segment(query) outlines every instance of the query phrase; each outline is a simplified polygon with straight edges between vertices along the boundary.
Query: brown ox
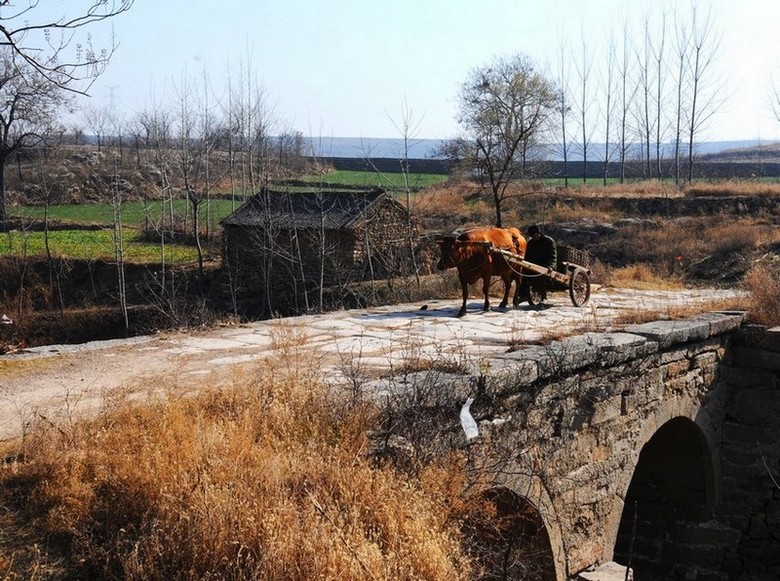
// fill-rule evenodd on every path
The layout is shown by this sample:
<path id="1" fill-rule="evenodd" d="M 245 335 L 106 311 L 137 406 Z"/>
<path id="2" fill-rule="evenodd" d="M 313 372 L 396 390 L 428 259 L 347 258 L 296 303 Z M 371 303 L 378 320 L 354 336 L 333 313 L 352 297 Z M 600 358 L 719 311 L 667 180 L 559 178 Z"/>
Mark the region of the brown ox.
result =
<path id="1" fill-rule="evenodd" d="M 520 269 L 513 269 L 502 256 L 492 254 L 485 243 L 490 243 L 496 248 L 510 251 L 521 257 L 525 255 L 526 241 L 517 228 L 473 228 L 448 236 L 437 236 L 436 241 L 441 248 L 441 257 L 437 265 L 438 270 L 457 268 L 462 291 L 463 303 L 457 317 L 465 315 L 468 292 L 468 285 L 483 279 L 484 311 L 489 310 L 489 291 L 491 276 L 500 276 L 504 282 L 504 296 L 499 308 L 506 307 L 512 281 L 517 284 L 513 301 L 514 307 L 519 304 Z"/>

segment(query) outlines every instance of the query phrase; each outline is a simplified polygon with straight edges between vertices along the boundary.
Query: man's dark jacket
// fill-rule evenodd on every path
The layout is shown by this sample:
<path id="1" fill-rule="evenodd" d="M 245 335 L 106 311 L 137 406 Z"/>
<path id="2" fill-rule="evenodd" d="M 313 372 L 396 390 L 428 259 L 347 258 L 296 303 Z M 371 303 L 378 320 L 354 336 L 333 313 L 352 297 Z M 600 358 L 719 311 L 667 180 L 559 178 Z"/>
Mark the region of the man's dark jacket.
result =
<path id="1" fill-rule="evenodd" d="M 546 235 L 542 235 L 537 241 L 532 238 L 528 239 L 525 257 L 526 261 L 548 268 L 555 270 L 557 267 L 557 247 L 555 241 L 550 237 Z"/>

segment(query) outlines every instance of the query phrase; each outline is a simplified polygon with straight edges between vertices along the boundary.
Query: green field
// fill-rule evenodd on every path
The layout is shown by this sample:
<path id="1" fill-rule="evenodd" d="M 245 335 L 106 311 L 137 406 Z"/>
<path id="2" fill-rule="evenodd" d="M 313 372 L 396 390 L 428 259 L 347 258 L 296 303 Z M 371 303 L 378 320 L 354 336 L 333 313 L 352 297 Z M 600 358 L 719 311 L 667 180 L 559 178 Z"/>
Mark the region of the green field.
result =
<path id="1" fill-rule="evenodd" d="M 93 260 L 100 259 L 111 261 L 115 259 L 113 232 L 110 228 L 103 230 L 72 230 L 50 231 L 49 236 L 49 247 L 54 256 Z M 0 234 L 0 256 L 25 256 L 46 255 L 44 232 L 26 232 L 12 231 Z M 161 244 L 137 241 L 137 232 L 126 228 L 123 232 L 123 252 L 125 261 L 136 263 L 161 263 Z M 197 253 L 194 247 L 177 244 L 165 243 L 165 262 L 180 264 L 197 262 Z"/>
<path id="2" fill-rule="evenodd" d="M 100 230 L 52 230 L 49 234 L 49 245 L 53 255 L 82 259 L 97 259 L 114 260 L 113 224 L 114 220 L 114 207 L 107 203 L 51 205 L 48 209 L 42 206 L 16 206 L 11 208 L 11 214 L 23 220 L 42 220 L 48 211 L 49 220 L 55 221 L 105 226 Z M 127 262 L 146 263 L 160 262 L 160 244 L 140 241 L 138 231 L 148 220 L 154 225 L 160 225 L 164 213 L 166 218 L 171 211 L 171 204 L 159 201 L 147 202 L 126 202 L 121 205 L 124 257 Z M 378 186 L 396 192 L 404 189 L 403 174 L 387 174 L 365 171 L 335 171 L 323 176 L 309 176 L 303 179 L 314 188 L 336 184 L 371 187 Z M 12 232 L 0 234 L 0 256 L 45 255 L 44 232 Z M 241 205 L 242 200 L 215 198 L 201 204 L 199 219 L 204 232 L 208 215 L 211 233 L 218 230 L 220 221 Z M 197 261 L 195 247 L 170 243 L 165 245 L 165 262 L 184 263 Z M 192 207 L 185 199 L 173 200 L 173 213 L 178 224 L 192 224 Z M 432 174 L 410 174 L 409 185 L 414 189 L 442 182 L 447 176 Z M 288 188 L 292 192 L 305 189 L 299 186 Z"/>
<path id="3" fill-rule="evenodd" d="M 314 185 L 320 185 L 338 184 L 371 187 L 377 186 L 389 190 L 405 189 L 404 175 L 400 173 L 384 173 L 373 171 L 359 171 L 337 170 L 321 176 L 308 176 L 302 179 Z M 423 188 L 446 181 L 448 176 L 440 174 L 408 174 L 410 188 Z"/>
<path id="4" fill-rule="evenodd" d="M 338 170 L 322 176 L 308 176 L 302 179 L 311 184 L 312 188 L 320 186 L 326 187 L 335 184 L 370 187 L 378 186 L 390 190 L 404 190 L 403 174 L 387 174 L 365 171 L 342 171 Z M 106 202 L 93 204 L 66 204 L 49 206 L 48 213 L 50 219 L 85 224 L 112 224 L 114 220 L 114 207 Z M 150 202 L 126 202 L 121 205 L 121 215 L 122 225 L 140 227 L 145 223 L 146 217 L 154 223 L 159 223 L 163 212 L 170 213 L 170 204 L 159 201 Z M 201 204 L 199 220 L 205 227 L 207 215 L 212 229 L 243 202 L 240 198 L 233 200 L 221 198 L 215 198 Z M 409 174 L 409 186 L 414 189 L 425 187 L 445 181 L 447 176 L 435 174 Z M 11 209 L 12 215 L 28 219 L 43 220 L 46 209 L 42 206 L 19 206 Z M 186 200 L 178 199 L 173 201 L 173 212 L 180 219 L 185 216 L 188 221 L 192 219 L 192 207 Z M 279 186 L 279 189 L 288 189 L 292 192 L 306 188 Z"/>
<path id="5" fill-rule="evenodd" d="M 114 218 L 114 207 L 110 204 L 71 204 L 50 206 L 48 210 L 49 218 L 53 220 L 65 220 L 71 222 L 86 224 L 113 224 Z M 123 225 L 139 227 L 143 225 L 147 215 L 153 223 L 159 222 L 163 211 L 170 212 L 170 205 L 157 201 L 152 202 L 129 202 L 121 204 L 121 220 Z M 205 224 L 207 212 L 212 226 L 231 213 L 233 209 L 240 206 L 241 202 L 222 199 L 209 200 L 208 213 L 205 202 L 200 206 L 200 216 L 201 224 Z M 11 209 L 13 215 L 29 219 L 44 219 L 45 210 L 44 206 L 22 206 Z M 179 217 L 186 216 L 190 220 L 192 213 L 190 204 L 183 200 L 173 200 L 173 213 Z"/>

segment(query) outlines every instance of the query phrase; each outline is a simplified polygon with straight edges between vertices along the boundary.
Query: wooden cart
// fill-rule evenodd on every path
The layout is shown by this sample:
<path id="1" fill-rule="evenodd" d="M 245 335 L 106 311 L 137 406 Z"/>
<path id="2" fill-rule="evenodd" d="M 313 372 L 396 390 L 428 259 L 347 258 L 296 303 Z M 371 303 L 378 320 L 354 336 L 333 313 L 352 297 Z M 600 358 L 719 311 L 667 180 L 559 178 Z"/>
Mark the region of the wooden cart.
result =
<path id="1" fill-rule="evenodd" d="M 492 247 L 490 249 L 491 253 L 501 255 L 513 268 L 520 269 L 534 273 L 526 276 L 547 276 L 549 280 L 549 290 L 567 289 L 571 300 L 574 306 L 581 307 L 589 301 L 591 291 L 588 253 L 576 249 L 564 246 L 558 246 L 558 260 L 557 269 L 553 270 L 527 261 L 509 251 Z M 541 296 L 530 287 L 528 299 L 529 304 L 538 305 L 541 301 Z"/>

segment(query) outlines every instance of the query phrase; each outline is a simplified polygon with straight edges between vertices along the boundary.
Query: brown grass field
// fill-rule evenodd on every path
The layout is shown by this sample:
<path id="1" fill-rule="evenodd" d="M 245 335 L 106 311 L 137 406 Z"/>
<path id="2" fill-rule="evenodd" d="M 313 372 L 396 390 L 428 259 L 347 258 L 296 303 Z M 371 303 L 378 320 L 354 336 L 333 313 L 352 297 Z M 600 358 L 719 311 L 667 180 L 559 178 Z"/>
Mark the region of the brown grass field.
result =
<path id="1" fill-rule="evenodd" d="M 0 474 L 0 579 L 55 578 L 147 579 L 472 579 L 478 570 L 462 544 L 460 524 L 469 511 L 461 458 L 453 456 L 436 465 L 418 466 L 413 475 L 369 458 L 367 432 L 380 412 L 367 403 L 343 401 L 325 389 L 305 353 L 291 340 L 284 356 L 233 380 L 234 387 L 213 387 L 195 395 L 180 394 L 175 385 L 163 386 L 164 395 L 112 402 L 97 419 L 55 426 L 43 419 L 31 426 L 20 443 L 7 444 Z"/>

